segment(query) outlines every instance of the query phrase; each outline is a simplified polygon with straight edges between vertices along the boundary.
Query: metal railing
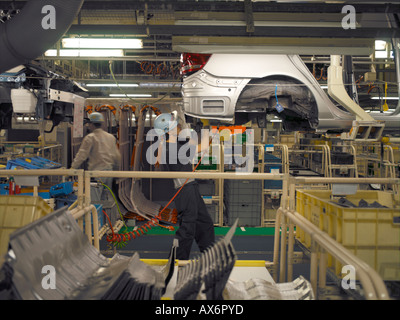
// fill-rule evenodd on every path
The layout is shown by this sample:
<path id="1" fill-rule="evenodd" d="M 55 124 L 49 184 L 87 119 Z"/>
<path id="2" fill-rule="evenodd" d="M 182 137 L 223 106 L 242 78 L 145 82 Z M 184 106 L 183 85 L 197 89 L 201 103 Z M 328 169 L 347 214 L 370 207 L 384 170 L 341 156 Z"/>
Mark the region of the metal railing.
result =
<path id="1" fill-rule="evenodd" d="M 320 254 L 319 262 L 320 278 L 319 283 L 320 287 L 325 285 L 326 267 L 325 256 L 329 253 L 343 263 L 354 265 L 362 285 L 367 299 L 389 299 L 388 293 L 382 279 L 374 270 L 313 224 L 294 211 L 296 185 L 302 184 L 341 183 L 373 183 L 400 184 L 400 179 L 364 178 L 343 178 L 289 177 L 288 173 L 283 174 L 263 173 L 197 172 L 171 172 L 137 171 L 90 171 L 55 169 L 53 170 L 6 170 L 0 171 L 0 176 L 40 176 L 47 175 L 78 176 L 78 199 L 71 213 L 80 221 L 85 215 L 85 231 L 89 239 L 94 242 L 94 247 L 99 248 L 99 234 L 94 227 L 94 233 L 92 238 L 90 213 L 93 217 L 93 226 L 97 226 L 97 211 L 91 203 L 90 192 L 90 184 L 91 178 L 101 178 L 105 177 L 138 179 L 147 178 L 169 179 L 174 178 L 213 179 L 254 180 L 283 180 L 283 190 L 281 207 L 278 211 L 275 227 L 273 264 L 274 270 L 278 270 L 279 265 L 280 282 L 286 281 L 286 269 L 290 280 L 293 272 L 294 225 L 298 225 L 311 236 L 315 245 L 311 255 L 311 282 L 315 291 L 317 287 L 318 254 Z M 286 240 L 288 240 L 288 249 L 286 254 Z M 277 277 L 277 272 L 273 275 Z"/>
<path id="2" fill-rule="evenodd" d="M 76 202 L 69 207 L 71 213 L 77 221 L 82 231 L 83 229 L 83 219 L 85 222 L 85 233 L 91 243 L 99 250 L 99 231 L 97 227 L 98 225 L 98 215 L 95 206 L 86 201 L 91 199 L 86 197 L 85 198 L 84 181 L 85 174 L 84 170 L 58 169 L 40 169 L 36 170 L 0 170 L 0 177 L 10 177 L 21 176 L 19 177 L 27 176 L 31 177 L 50 176 L 77 177 L 78 183 L 78 193 Z M 38 186 L 33 186 L 34 191 L 33 193 L 34 197 L 38 195 Z M 92 233 L 92 223 L 91 218 L 93 221 L 93 236 Z M 88 193 L 90 194 L 90 189 Z"/>
<path id="3" fill-rule="evenodd" d="M 305 177 L 301 178 L 290 178 L 288 188 L 284 186 L 284 192 L 282 197 L 281 208 L 278 210 L 275 224 L 274 247 L 273 266 L 274 280 L 280 282 L 286 281 L 286 272 L 288 281 L 292 281 L 293 272 L 294 246 L 294 225 L 298 226 L 311 237 L 311 242 L 310 281 L 316 294 L 318 288 L 325 289 L 326 279 L 326 261 L 328 252 L 344 264 L 353 266 L 364 290 L 366 299 L 377 300 L 385 300 L 389 299 L 389 295 L 382 279 L 378 273 L 366 263 L 357 257 L 320 229 L 295 211 L 295 189 L 297 184 L 334 183 L 348 183 L 353 184 L 368 183 L 385 183 L 397 185 L 400 184 L 400 179 L 364 178 L 322 178 Z M 319 257 L 319 287 L 318 284 L 318 255 Z"/>

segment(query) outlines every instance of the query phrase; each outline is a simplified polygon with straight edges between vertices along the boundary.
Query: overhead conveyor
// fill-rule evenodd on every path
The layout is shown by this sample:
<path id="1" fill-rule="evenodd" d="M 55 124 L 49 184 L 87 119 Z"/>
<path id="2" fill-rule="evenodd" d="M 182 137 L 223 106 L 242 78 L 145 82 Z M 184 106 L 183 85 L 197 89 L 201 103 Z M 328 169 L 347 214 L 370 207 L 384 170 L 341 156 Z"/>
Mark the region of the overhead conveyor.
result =
<path id="1" fill-rule="evenodd" d="M 331 55 L 331 64 L 328 70 L 328 92 L 330 96 L 338 102 L 351 113 L 356 116 L 356 120 L 353 121 L 351 130 L 347 133 L 342 133 L 342 139 L 345 140 L 368 141 L 379 141 L 382 135 L 385 125 L 384 121 L 374 119 L 373 117 L 360 107 L 360 105 L 351 98 L 346 91 L 343 81 L 343 68 L 340 64 L 340 55 Z"/>

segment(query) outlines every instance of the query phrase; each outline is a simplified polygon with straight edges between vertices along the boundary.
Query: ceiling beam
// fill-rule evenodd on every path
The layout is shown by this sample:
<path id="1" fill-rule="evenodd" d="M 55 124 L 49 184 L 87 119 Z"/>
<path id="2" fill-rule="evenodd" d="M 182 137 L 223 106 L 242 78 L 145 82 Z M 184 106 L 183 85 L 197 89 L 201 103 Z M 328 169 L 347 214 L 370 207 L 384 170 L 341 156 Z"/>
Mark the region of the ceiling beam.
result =
<path id="1" fill-rule="evenodd" d="M 374 43 L 374 39 L 354 38 L 309 38 L 289 37 L 285 38 L 271 37 L 205 37 L 183 36 L 174 36 L 172 39 L 172 49 L 177 52 L 215 53 L 265 53 L 282 54 L 321 55 L 339 54 L 354 55 L 369 55 L 373 53 Z"/>
<path id="2" fill-rule="evenodd" d="M 83 10 L 103 9 L 108 10 L 124 9 L 139 10 L 144 10 L 146 4 L 150 13 L 153 10 L 191 11 L 217 11 L 244 12 L 243 2 L 239 1 L 196 1 L 194 0 L 180 1 L 96 1 L 86 0 L 83 6 Z M 323 1 L 310 1 L 306 3 L 297 1 L 286 1 L 281 3 L 265 1 L 252 2 L 252 8 L 253 12 L 307 12 L 314 13 L 321 12 L 328 13 L 341 12 L 342 7 L 346 4 L 350 4 L 354 6 L 357 13 L 370 12 L 392 13 L 399 12 L 398 1 L 385 1 L 384 3 L 379 1 L 344 1 L 341 3 L 327 3 Z"/>
<path id="3" fill-rule="evenodd" d="M 218 28 L 212 25 L 149 25 L 145 26 L 129 25 L 72 25 L 67 34 L 111 35 L 150 35 L 155 36 L 160 35 L 183 36 L 248 36 L 248 33 L 245 26 L 218 26 Z M 257 26 L 252 34 L 253 36 L 274 37 L 308 37 L 341 38 L 382 38 L 387 39 L 400 37 L 400 28 L 372 28 L 374 27 L 364 28 L 349 29 L 326 27 L 327 28 L 317 27 L 289 27 L 281 26 L 277 27 L 269 26 Z"/>
<path id="4" fill-rule="evenodd" d="M 193 0 L 179 1 L 166 0 L 162 1 L 135 1 L 129 0 L 121 1 L 103 0 L 105 1 L 93 0 L 85 0 L 82 10 L 144 10 L 146 5 L 150 13 L 155 10 L 190 11 L 215 11 L 244 12 L 243 1 L 197 1 Z M 330 13 L 341 12 L 342 7 L 347 4 L 353 5 L 358 13 L 399 13 L 398 1 L 372 1 L 360 0 L 344 1 L 340 3 L 331 3 L 324 1 L 287 1 L 283 2 L 265 1 L 260 1 L 252 2 L 252 12 L 301 12 L 318 13 L 316 12 Z M 12 4 L 16 8 L 22 8 L 27 1 L 11 0 L 0 0 L 0 8 L 9 8 Z"/>

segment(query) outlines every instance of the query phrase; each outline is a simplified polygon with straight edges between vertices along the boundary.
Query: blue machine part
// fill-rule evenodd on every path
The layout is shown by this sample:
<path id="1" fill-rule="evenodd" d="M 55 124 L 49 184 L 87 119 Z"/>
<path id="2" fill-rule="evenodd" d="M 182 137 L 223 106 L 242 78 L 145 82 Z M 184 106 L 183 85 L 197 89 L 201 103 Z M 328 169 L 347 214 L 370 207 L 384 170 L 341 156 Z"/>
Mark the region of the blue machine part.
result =
<path id="1" fill-rule="evenodd" d="M 73 182 L 65 182 L 56 185 L 50 188 L 50 194 L 52 197 L 65 196 L 71 194 L 73 191 Z"/>
<path id="2" fill-rule="evenodd" d="M 59 163 L 54 162 L 44 158 L 36 156 L 37 157 L 28 157 L 30 158 L 23 157 L 14 159 L 7 162 L 6 170 L 13 170 L 17 168 L 32 169 L 53 169 L 60 168 L 62 165 Z"/>

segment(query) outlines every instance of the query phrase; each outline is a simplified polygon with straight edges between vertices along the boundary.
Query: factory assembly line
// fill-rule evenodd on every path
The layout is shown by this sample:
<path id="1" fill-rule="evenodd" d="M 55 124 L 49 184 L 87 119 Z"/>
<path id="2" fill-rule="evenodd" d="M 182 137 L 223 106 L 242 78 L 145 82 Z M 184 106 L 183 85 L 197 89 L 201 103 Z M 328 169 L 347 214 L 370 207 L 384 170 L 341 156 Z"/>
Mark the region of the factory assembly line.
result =
<path id="1" fill-rule="evenodd" d="M 255 300 L 400 300 L 400 10 L 395 2 L 367 4 L 359 1 L 345 1 L 341 4 L 324 1 L 189 1 L 71 1 L 49 0 L 45 7 L 40 0 L 0 1 L 0 300 L 155 300 L 154 315 L 256 315 L 257 310 L 243 301 Z M 199 300 L 202 305 L 168 305 L 167 300 Z"/>

